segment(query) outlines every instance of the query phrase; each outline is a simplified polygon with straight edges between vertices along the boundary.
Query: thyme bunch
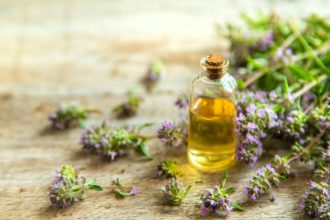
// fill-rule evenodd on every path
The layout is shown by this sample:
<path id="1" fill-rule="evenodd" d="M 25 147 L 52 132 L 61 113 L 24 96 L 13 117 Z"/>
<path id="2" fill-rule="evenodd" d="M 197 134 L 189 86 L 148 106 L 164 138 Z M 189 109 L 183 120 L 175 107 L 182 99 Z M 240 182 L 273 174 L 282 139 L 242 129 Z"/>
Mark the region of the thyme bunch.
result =
<path id="1" fill-rule="evenodd" d="M 139 154 L 146 156 L 148 159 L 152 159 L 151 155 L 148 148 L 144 142 L 152 137 L 149 137 L 139 134 L 140 130 L 146 126 L 150 126 L 150 122 L 138 127 L 131 131 L 125 128 L 116 127 L 112 125 L 108 122 L 104 121 L 101 125 L 95 126 L 91 126 L 83 131 L 80 142 L 83 147 L 83 149 L 89 152 L 98 154 L 107 160 L 112 161 L 126 154 L 128 150 L 133 149 Z"/>
<path id="2" fill-rule="evenodd" d="M 163 194 L 165 204 L 171 205 L 172 206 L 176 206 L 181 204 L 189 192 L 191 188 L 191 185 L 185 186 L 184 186 L 180 183 L 174 178 L 172 178 L 170 182 L 161 187 Z"/>
<path id="3" fill-rule="evenodd" d="M 56 175 L 55 179 L 50 188 L 47 194 L 53 206 L 60 208 L 66 208 L 70 206 L 75 202 L 81 201 L 84 197 L 86 191 L 91 190 L 97 191 L 101 191 L 104 189 L 100 185 L 96 184 L 95 180 L 87 180 L 86 177 L 80 175 L 77 169 L 70 165 L 65 165 L 60 168 L 60 170 L 56 171 Z"/>

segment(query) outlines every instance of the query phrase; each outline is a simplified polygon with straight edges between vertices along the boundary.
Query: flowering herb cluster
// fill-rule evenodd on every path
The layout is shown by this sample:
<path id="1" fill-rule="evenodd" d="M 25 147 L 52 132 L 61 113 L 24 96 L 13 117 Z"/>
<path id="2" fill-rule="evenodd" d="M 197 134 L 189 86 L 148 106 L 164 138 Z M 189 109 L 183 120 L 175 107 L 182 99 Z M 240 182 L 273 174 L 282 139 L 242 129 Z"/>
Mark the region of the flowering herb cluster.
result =
<path id="1" fill-rule="evenodd" d="M 187 128 L 186 126 L 176 125 L 174 123 L 167 121 L 163 121 L 157 131 L 157 136 L 161 141 L 164 146 L 176 148 L 182 147 L 187 145 Z"/>
<path id="2" fill-rule="evenodd" d="M 142 82 L 145 86 L 148 91 L 151 91 L 157 84 L 161 78 L 165 71 L 164 70 L 164 66 L 161 60 L 159 59 L 156 60 L 156 61 L 151 64 L 145 76 L 143 77 Z"/>
<path id="3" fill-rule="evenodd" d="M 75 104 L 65 103 L 64 103 L 60 105 L 59 109 L 54 112 L 50 113 L 48 118 L 51 123 L 51 126 L 53 129 L 60 130 L 71 128 L 73 128 L 79 126 L 83 127 L 83 123 L 87 117 L 86 110 L 83 106 Z"/>
<path id="4" fill-rule="evenodd" d="M 101 155 L 104 158 L 110 161 L 112 161 L 123 155 L 127 153 L 128 150 L 133 149 L 138 153 L 143 155 L 150 159 L 153 158 L 152 157 L 145 143 L 148 138 L 134 132 L 131 132 L 124 128 L 120 128 L 112 126 L 109 122 L 104 122 L 98 126 L 92 126 L 84 130 L 82 134 L 80 142 L 84 150 Z"/>
<path id="5" fill-rule="evenodd" d="M 267 133 L 279 125 L 278 116 L 274 111 L 271 104 L 266 103 L 266 98 L 274 98 L 273 97 L 277 95 L 271 92 L 268 97 L 266 92 L 262 91 L 259 91 L 255 93 L 251 92 L 237 94 L 240 98 L 236 104 L 238 112 L 236 120 L 237 126 L 237 132 L 239 136 L 239 144 L 238 149 L 236 155 L 236 159 L 247 163 L 252 167 L 256 162 L 263 152 L 263 145 L 262 140 L 267 137 Z"/>
<path id="6" fill-rule="evenodd" d="M 119 178 L 115 178 L 117 179 L 113 180 L 111 186 L 112 190 L 111 190 L 115 195 L 118 198 L 122 198 L 130 196 L 134 196 L 139 194 L 139 192 L 136 186 L 128 187 L 124 186 L 121 182 Z"/>
<path id="7" fill-rule="evenodd" d="M 94 180 L 86 180 L 86 177 L 80 176 L 78 170 L 73 167 L 74 166 L 69 165 L 61 166 L 61 169 L 56 172 L 55 180 L 47 193 L 51 202 L 55 207 L 62 208 L 66 208 L 70 206 L 75 202 L 81 201 L 84 197 L 86 190 L 102 191 L 103 189 L 102 187 L 96 184 Z"/>
<path id="8" fill-rule="evenodd" d="M 127 100 L 123 103 L 119 104 L 113 108 L 113 112 L 115 113 L 118 118 L 128 118 L 136 115 L 140 106 L 140 105 L 143 100 L 142 98 L 137 96 L 132 93 L 129 93 L 128 96 Z"/>
<path id="9" fill-rule="evenodd" d="M 309 187 L 305 194 L 301 203 L 301 207 L 304 212 L 308 215 L 312 217 L 318 217 L 321 219 L 330 219 L 330 187 L 329 182 L 325 182 L 317 183 L 311 181 L 309 184 Z"/>
<path id="10" fill-rule="evenodd" d="M 177 181 L 175 178 L 172 178 L 170 182 L 167 184 L 161 187 L 162 193 L 163 191 L 164 200 L 165 204 L 172 205 L 170 206 L 175 206 L 180 205 L 185 198 L 189 192 L 191 188 L 191 185 L 186 186 L 182 186 L 182 184 L 178 182 Z"/>
<path id="11" fill-rule="evenodd" d="M 171 160 L 167 160 L 163 161 L 157 166 L 156 175 L 158 177 L 172 178 L 176 178 L 176 176 L 178 173 L 177 163 L 175 161 Z"/>
<path id="12" fill-rule="evenodd" d="M 220 186 L 215 185 L 213 189 L 207 189 L 205 190 L 205 194 L 202 194 L 200 198 L 200 204 L 201 214 L 204 216 L 208 214 L 209 213 L 215 212 L 218 210 L 223 210 L 227 212 L 229 214 L 233 209 L 243 211 L 245 209 L 238 204 L 229 199 L 230 194 L 234 192 L 234 188 L 232 187 L 225 188 L 225 184 L 227 180 L 227 173 L 225 170 L 223 179 Z"/>

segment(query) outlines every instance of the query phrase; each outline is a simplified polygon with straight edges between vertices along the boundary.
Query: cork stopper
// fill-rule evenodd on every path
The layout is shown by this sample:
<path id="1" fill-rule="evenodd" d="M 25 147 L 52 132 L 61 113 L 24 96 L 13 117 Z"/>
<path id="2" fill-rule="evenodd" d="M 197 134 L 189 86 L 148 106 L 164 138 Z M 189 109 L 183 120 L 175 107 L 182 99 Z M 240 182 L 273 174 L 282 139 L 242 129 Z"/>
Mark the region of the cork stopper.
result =
<path id="1" fill-rule="evenodd" d="M 211 66 L 214 67 L 219 67 L 223 65 L 225 61 L 225 60 L 224 56 L 216 54 L 213 54 L 209 55 L 205 61 L 206 64 Z"/>
<path id="2" fill-rule="evenodd" d="M 203 68 L 207 70 L 208 74 L 208 77 L 211 79 L 218 79 L 222 77 L 226 72 L 228 68 L 229 64 L 229 60 L 224 57 L 224 56 L 217 54 L 211 54 L 211 55 L 204 57 L 201 59 L 200 63 Z"/>

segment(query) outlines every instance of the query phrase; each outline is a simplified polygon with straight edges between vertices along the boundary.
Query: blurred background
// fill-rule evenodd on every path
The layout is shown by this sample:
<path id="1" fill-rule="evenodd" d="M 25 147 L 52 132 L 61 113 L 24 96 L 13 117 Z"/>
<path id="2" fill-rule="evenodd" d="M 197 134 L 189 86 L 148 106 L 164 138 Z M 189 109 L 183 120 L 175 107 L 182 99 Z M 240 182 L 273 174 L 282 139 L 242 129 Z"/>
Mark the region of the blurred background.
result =
<path id="1" fill-rule="evenodd" d="M 235 0 L 227 1 L 197 1 L 185 0 L 149 1 L 145 0 L 139 1 L 123 0 L 119 1 L 105 0 L 82 1 L 74 0 L 1 0 L 0 5 L 0 93 L 35 95 L 93 94 L 107 92 L 117 94 L 121 94 L 127 91 L 127 87 L 131 87 L 145 72 L 148 66 L 155 58 L 160 57 L 164 61 L 167 71 L 166 83 L 162 83 L 157 89 L 161 91 L 172 91 L 178 88 L 183 89 L 186 84 L 199 69 L 199 60 L 201 56 L 214 52 L 223 53 L 226 49 L 226 41 L 216 36 L 215 24 L 238 23 L 241 11 L 252 15 L 260 11 L 266 13 L 277 11 L 281 16 L 290 18 L 301 17 L 312 12 L 322 15 L 329 13 L 330 1 L 326 0 L 318 0 L 312 1 L 304 0 L 268 1 L 264 0 L 256 1 Z"/>

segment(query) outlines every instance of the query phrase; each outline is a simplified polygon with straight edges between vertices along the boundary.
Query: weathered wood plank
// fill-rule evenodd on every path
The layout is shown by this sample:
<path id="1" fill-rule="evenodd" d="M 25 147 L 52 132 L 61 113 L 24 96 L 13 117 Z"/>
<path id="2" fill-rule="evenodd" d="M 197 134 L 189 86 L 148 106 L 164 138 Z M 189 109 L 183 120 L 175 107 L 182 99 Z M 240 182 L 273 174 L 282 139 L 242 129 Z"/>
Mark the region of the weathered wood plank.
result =
<path id="1" fill-rule="evenodd" d="M 79 145 L 80 129 L 75 129 L 67 132 L 51 133 L 44 131 L 47 124 L 47 114 L 61 102 L 75 100 L 86 105 L 100 108 L 104 114 L 91 116 L 87 124 L 99 123 L 104 119 L 114 118 L 109 112 L 113 106 L 125 99 L 125 92 L 132 87 L 139 87 L 138 81 L 145 72 L 148 64 L 156 57 L 161 57 L 166 65 L 166 76 L 152 94 L 147 96 L 143 89 L 138 90 L 145 98 L 138 116 L 130 120 L 114 121 L 117 125 L 128 124 L 135 124 L 149 121 L 158 123 L 165 119 L 174 119 L 173 101 L 179 93 L 185 91 L 190 80 L 199 69 L 198 64 L 200 57 L 211 52 L 224 51 L 226 43 L 214 37 L 214 22 L 219 21 L 227 21 L 238 22 L 238 11 L 254 12 L 257 7 L 268 11 L 272 8 L 280 10 L 284 16 L 301 16 L 310 11 L 316 11 L 325 14 L 330 6 L 329 1 L 315 0 L 312 4 L 305 0 L 298 3 L 294 1 L 281 2 L 261 1 L 222 1 L 206 3 L 201 1 L 113 1 L 98 0 L 92 1 L 57 0 L 1 0 L 0 5 L 0 214 L 0 219 L 179 219 L 200 219 L 199 210 L 195 205 L 201 191 L 218 183 L 221 174 L 208 175 L 199 173 L 188 166 L 184 154 L 176 156 L 166 153 L 158 141 L 153 139 L 149 144 L 155 160 L 149 161 L 131 154 L 112 163 L 104 163 L 96 157 L 83 154 Z M 77 204 L 56 216 L 57 211 L 49 208 L 49 202 L 45 193 L 54 176 L 54 170 L 63 164 L 68 163 L 82 167 L 82 173 L 95 178 L 102 184 L 109 185 L 112 178 L 119 177 L 129 184 L 135 184 L 142 193 L 138 196 L 120 201 L 108 192 L 89 192 L 86 201 Z M 243 213 L 233 213 L 229 219 L 304 219 L 297 205 L 310 175 L 309 169 L 302 165 L 295 168 L 296 177 L 284 182 L 281 188 L 274 190 L 277 200 L 273 203 L 269 201 L 270 195 L 266 195 L 258 201 L 247 203 L 248 210 Z M 179 207 L 170 207 L 162 205 L 160 186 L 167 181 L 154 178 L 154 170 L 158 162 L 166 158 L 175 158 L 184 173 L 178 180 L 194 186 L 184 204 Z M 238 166 L 229 170 L 229 184 L 237 188 L 234 198 L 242 200 L 241 190 L 243 185 L 257 169 L 249 169 L 244 166 Z M 255 167 L 262 166 L 274 152 L 281 154 L 286 152 L 274 148 Z M 156 126 L 146 131 L 153 133 Z M 221 215 L 210 215 L 210 220 Z"/>

